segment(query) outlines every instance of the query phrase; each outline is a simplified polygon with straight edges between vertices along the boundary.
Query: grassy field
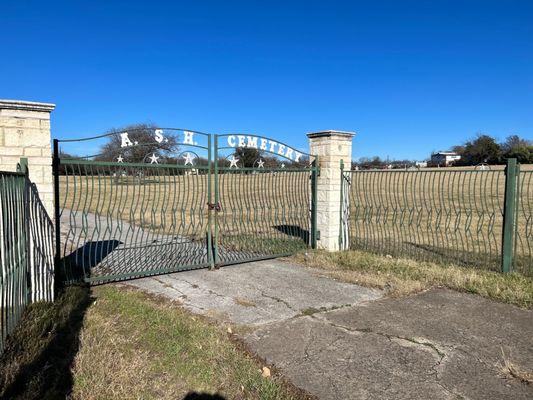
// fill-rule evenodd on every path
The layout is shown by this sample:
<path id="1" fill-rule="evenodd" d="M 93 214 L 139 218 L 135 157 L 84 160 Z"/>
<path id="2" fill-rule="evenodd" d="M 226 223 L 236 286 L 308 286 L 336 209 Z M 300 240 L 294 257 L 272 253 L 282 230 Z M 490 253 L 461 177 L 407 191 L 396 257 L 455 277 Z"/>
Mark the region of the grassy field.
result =
<path id="1" fill-rule="evenodd" d="M 423 169 L 419 171 L 363 171 L 349 173 L 350 184 L 346 184 L 348 195 L 345 199 L 349 209 L 349 241 L 351 249 L 367 250 L 382 254 L 408 257 L 420 260 L 458 263 L 495 270 L 500 269 L 505 181 L 503 166 L 497 166 L 486 172 L 464 168 Z M 518 195 L 520 201 L 517 211 L 516 250 L 516 270 L 533 275 L 533 166 L 527 164 L 520 175 Z"/>
<path id="2" fill-rule="evenodd" d="M 249 355 L 225 326 L 214 325 L 199 317 L 191 315 L 167 300 L 151 297 L 139 292 L 116 286 L 96 288 L 92 293 L 81 287 L 71 287 L 53 304 L 36 303 L 29 307 L 20 326 L 15 332 L 0 363 L 0 398 L 21 399 L 53 399 L 58 398 L 85 399 L 183 399 L 194 394 L 221 395 L 211 399 L 305 399 L 309 397 L 295 389 L 273 371 L 269 374 L 266 366 Z"/>
<path id="3" fill-rule="evenodd" d="M 462 166 L 458 167 L 454 167 L 438 168 L 431 167 L 433 168 L 424 168 L 424 170 L 440 170 L 444 169 L 452 171 L 463 171 L 480 170 L 480 167 L 476 166 Z M 491 165 L 489 166 L 489 170 L 503 171 L 506 167 L 507 166 L 503 164 L 501 165 Z M 533 171 L 533 164 L 522 164 L 519 168 L 523 171 Z"/>
<path id="4" fill-rule="evenodd" d="M 301 253 L 294 256 L 293 260 L 305 266 L 322 269 L 328 272 L 332 277 L 348 282 L 383 289 L 391 296 L 402 296 L 439 286 L 480 295 L 498 301 L 516 305 L 523 308 L 533 309 L 533 278 L 527 277 L 517 273 L 507 274 L 452 265 L 445 266 L 428 262 L 421 262 L 403 258 L 395 258 L 377 255 L 360 251 L 348 251 L 333 253 L 316 251 L 309 253 Z"/>
<path id="5" fill-rule="evenodd" d="M 218 244 L 227 250 L 250 255 L 279 254 L 301 248 L 307 244 L 309 235 L 309 209 L 310 189 L 308 172 L 261 173 L 255 174 L 236 171 L 219 175 L 221 209 L 217 212 L 208 212 L 208 186 L 212 187 L 211 201 L 214 201 L 214 183 L 205 172 L 198 175 L 172 175 L 169 168 L 143 167 L 141 175 L 138 168 L 99 167 L 94 169 L 72 165 L 67 167 L 67 174 L 60 177 L 61 204 L 65 235 L 76 236 L 80 245 L 86 240 L 112 239 L 118 221 L 127 221 L 133 228 L 132 236 L 141 237 L 143 232 L 191 239 L 206 248 L 206 231 L 214 231 L 215 218 L 219 228 Z M 349 248 L 428 261 L 458 264 L 497 271 L 500 267 L 505 180 L 503 166 L 492 166 L 490 171 L 481 171 L 468 167 L 425 169 L 418 171 L 365 171 L 351 173 L 351 184 L 348 189 L 349 213 Z M 519 203 L 516 236 L 516 270 L 528 275 L 533 275 L 533 165 L 523 165 L 519 186 Z M 85 220 L 98 220 L 98 229 L 85 229 Z"/>
<path id="6" fill-rule="evenodd" d="M 114 170 L 88 171 L 94 175 L 82 175 L 78 169 L 67 169 L 68 174 L 60 177 L 60 205 L 63 210 L 62 221 L 69 225 L 75 218 L 74 214 L 81 215 L 88 213 L 98 214 L 100 222 L 112 231 L 117 221 L 126 221 L 139 230 L 147 230 L 155 234 L 180 236 L 189 238 L 204 239 L 209 226 L 209 214 L 212 214 L 211 227 L 216 217 L 221 238 L 252 235 L 272 239 L 301 239 L 303 229 L 308 229 L 309 221 L 309 172 L 260 173 L 256 174 L 228 173 L 219 175 L 219 183 L 221 210 L 209 213 L 208 202 L 214 202 L 214 181 L 210 183 L 206 174 L 192 175 L 170 175 L 168 169 L 147 169 L 142 179 L 134 176 L 139 171 L 127 170 L 127 176 L 112 177 Z M 81 231 L 82 224 L 77 220 L 75 230 Z M 212 190 L 211 200 L 208 195 L 209 182 Z M 105 233 L 110 232 L 98 232 L 100 238 Z"/>

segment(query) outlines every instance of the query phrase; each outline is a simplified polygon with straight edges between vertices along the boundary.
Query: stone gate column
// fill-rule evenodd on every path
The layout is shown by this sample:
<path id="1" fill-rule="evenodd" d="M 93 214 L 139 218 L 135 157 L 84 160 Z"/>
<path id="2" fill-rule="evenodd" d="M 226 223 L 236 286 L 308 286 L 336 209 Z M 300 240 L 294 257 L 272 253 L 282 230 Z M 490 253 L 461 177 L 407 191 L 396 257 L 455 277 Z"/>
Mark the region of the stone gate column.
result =
<path id="1" fill-rule="evenodd" d="M 20 158 L 24 157 L 28 159 L 29 173 L 30 180 L 36 184 L 41 199 L 50 217 L 53 218 L 53 188 L 50 127 L 50 113 L 55 108 L 54 104 L 14 100 L 0 100 L 0 170 L 15 171 Z"/>
<path id="2" fill-rule="evenodd" d="M 54 217 L 53 206 L 53 185 L 50 126 L 50 113 L 55 108 L 55 104 L 31 102 L 16 100 L 0 100 L 0 170 L 9 171 L 16 171 L 17 164 L 22 158 L 26 158 L 30 181 L 35 184 L 41 201 L 48 214 L 52 222 Z M 54 226 L 41 213 L 30 206 L 29 210 L 32 229 L 32 233 L 29 237 L 29 263 L 31 282 L 30 291 L 31 301 L 46 300 L 53 300 L 54 276 L 53 253 Z"/>
<path id="3" fill-rule="evenodd" d="M 318 248 L 330 251 L 339 251 L 340 224 L 340 218 L 341 206 L 340 201 L 341 181 L 340 162 L 343 161 L 347 169 L 351 164 L 352 140 L 355 133 L 351 132 L 328 130 L 308 134 L 310 145 L 310 154 L 317 155 L 319 161 L 320 173 L 317 183 L 317 228 L 320 233 L 320 238 L 317 243 Z"/>

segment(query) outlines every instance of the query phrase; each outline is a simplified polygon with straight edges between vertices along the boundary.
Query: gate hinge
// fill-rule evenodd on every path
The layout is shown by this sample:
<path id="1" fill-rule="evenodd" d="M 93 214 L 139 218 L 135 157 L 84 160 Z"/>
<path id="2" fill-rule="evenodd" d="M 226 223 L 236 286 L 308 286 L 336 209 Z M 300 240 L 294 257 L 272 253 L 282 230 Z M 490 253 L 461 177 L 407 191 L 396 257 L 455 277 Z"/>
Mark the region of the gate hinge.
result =
<path id="1" fill-rule="evenodd" d="M 207 206 L 208 204 L 208 210 L 211 211 L 213 210 L 217 212 L 221 211 L 221 206 L 220 202 L 216 203 L 209 203 L 208 201 Z"/>

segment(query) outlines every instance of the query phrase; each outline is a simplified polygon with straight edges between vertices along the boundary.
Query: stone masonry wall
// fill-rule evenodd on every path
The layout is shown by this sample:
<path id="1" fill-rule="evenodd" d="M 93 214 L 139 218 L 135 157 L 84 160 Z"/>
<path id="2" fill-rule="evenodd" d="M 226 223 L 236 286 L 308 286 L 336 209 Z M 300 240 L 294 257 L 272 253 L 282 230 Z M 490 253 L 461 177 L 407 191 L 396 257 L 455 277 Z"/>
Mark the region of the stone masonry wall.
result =
<path id="1" fill-rule="evenodd" d="M 52 104 L 12 100 L 0 100 L 0 170 L 14 171 L 21 157 L 28 158 L 30 180 L 36 184 L 41 199 L 49 215 L 53 219 L 53 187 L 50 124 L 50 113 L 56 106 Z"/>

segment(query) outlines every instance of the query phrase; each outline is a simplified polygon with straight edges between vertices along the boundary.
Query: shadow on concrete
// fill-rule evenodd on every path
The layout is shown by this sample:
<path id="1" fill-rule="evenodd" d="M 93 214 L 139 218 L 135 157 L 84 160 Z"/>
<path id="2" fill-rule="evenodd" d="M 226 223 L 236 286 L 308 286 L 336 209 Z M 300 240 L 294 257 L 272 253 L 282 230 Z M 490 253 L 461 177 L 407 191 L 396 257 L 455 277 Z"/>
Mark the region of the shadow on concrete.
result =
<path id="1" fill-rule="evenodd" d="M 290 236 L 302 239 L 305 243 L 308 243 L 309 239 L 309 231 L 303 229 L 299 226 L 293 225 L 278 225 L 274 226 L 274 228 L 283 233 L 289 236 Z"/>
<path id="2" fill-rule="evenodd" d="M 123 242 L 116 240 L 105 240 L 101 241 L 92 241 L 86 243 L 61 260 L 59 265 L 62 266 L 58 272 L 61 281 L 78 282 L 82 282 L 83 279 L 91 276 L 91 269 L 97 266 Z"/>

